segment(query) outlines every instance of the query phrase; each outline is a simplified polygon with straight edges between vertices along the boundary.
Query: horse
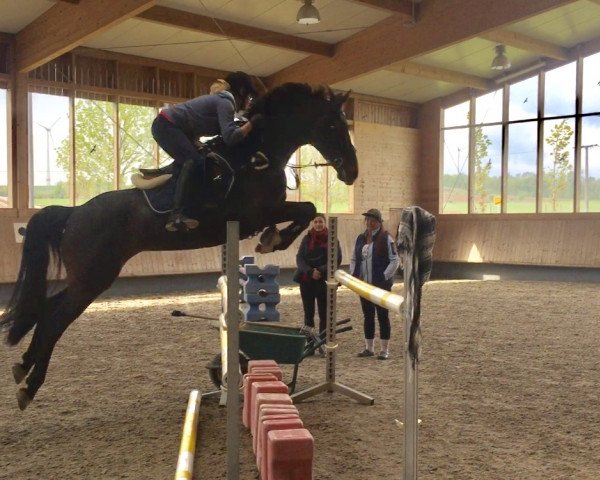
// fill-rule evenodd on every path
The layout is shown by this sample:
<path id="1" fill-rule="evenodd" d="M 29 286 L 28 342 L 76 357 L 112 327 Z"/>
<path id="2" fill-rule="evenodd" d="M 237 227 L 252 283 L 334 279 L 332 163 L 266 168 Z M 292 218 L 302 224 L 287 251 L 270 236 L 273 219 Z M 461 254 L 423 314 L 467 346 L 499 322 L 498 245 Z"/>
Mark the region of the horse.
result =
<path id="1" fill-rule="evenodd" d="M 25 387 L 17 390 L 18 407 L 23 410 L 29 405 L 44 382 L 54 347 L 67 328 L 99 295 L 110 287 L 127 261 L 139 252 L 194 249 L 223 245 L 226 240 L 226 221 L 239 220 L 241 238 L 250 237 L 264 231 L 256 250 L 261 253 L 286 249 L 307 227 L 316 214 L 315 206 L 311 202 L 286 202 L 286 164 L 295 150 L 306 144 L 312 144 L 336 171 L 338 179 L 349 185 L 353 184 L 358 175 L 358 162 L 342 108 L 350 93 L 343 94 L 335 93 L 328 87 L 312 87 L 305 84 L 287 83 L 273 89 L 255 102 L 247 115 L 263 114 L 263 127 L 253 130 L 242 143 L 225 153 L 230 158 L 248 157 L 259 148 L 269 159 L 269 168 L 259 171 L 248 170 L 237 174 L 228 194 L 209 215 L 201 216 L 204 211 L 202 205 L 192 205 L 188 211 L 201 221 L 198 228 L 185 232 L 169 232 L 165 230 L 166 217 L 150 210 L 141 189 L 130 189 L 106 192 L 77 207 L 48 206 L 35 213 L 26 227 L 20 268 L 12 296 L 5 311 L 0 317 L 0 329 L 6 332 L 6 344 L 14 346 L 35 327 L 28 347 L 22 356 L 22 361 L 13 365 L 12 372 L 17 385 L 25 380 Z M 58 277 L 63 270 L 63 289 L 53 294 L 49 290 L 48 272 L 52 260 L 57 267 Z M 291 222 L 279 232 L 275 224 Z"/>

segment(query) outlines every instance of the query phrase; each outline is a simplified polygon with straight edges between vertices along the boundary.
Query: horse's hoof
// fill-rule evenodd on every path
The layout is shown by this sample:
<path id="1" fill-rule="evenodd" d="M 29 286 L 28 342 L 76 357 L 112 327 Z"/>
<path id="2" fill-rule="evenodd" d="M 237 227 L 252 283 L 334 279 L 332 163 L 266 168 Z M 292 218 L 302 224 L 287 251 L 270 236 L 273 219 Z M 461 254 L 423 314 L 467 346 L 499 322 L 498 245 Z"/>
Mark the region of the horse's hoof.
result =
<path id="1" fill-rule="evenodd" d="M 31 403 L 32 399 L 24 388 L 22 388 L 18 390 L 17 395 L 17 400 L 19 408 L 21 411 L 25 410 L 30 403 Z"/>
<path id="2" fill-rule="evenodd" d="M 269 253 L 274 251 L 274 247 L 281 242 L 281 237 L 280 233 L 276 227 L 268 227 L 262 234 L 259 239 L 259 244 L 256 248 L 255 251 L 259 253 Z"/>
<path id="3" fill-rule="evenodd" d="M 23 368 L 21 364 L 17 363 L 12 365 L 12 370 L 13 376 L 16 384 L 17 384 L 21 383 L 26 376 L 27 375 L 27 371 Z"/>
<path id="4" fill-rule="evenodd" d="M 273 252 L 273 246 L 270 246 L 259 244 L 255 247 L 255 252 L 258 253 L 264 254 Z"/>

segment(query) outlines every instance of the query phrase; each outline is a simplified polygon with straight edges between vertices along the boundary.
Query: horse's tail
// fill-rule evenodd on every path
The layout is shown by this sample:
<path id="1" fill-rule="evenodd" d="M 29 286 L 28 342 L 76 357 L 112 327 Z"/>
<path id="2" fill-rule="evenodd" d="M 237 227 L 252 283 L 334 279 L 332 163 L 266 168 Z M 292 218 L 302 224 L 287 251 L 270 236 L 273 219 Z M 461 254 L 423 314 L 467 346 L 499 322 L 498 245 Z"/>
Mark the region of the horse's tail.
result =
<path id="1" fill-rule="evenodd" d="M 55 259 L 57 270 L 56 274 L 59 278 L 62 264 L 60 244 L 66 222 L 72 211 L 72 207 L 51 206 L 43 209 L 32 216 L 27 225 L 23 247 L 20 268 L 14 290 L 6 309 L 0 317 L 0 331 L 8 330 L 5 342 L 10 345 L 16 345 L 35 325 L 44 313 L 47 291 L 47 277 L 51 256 Z"/>

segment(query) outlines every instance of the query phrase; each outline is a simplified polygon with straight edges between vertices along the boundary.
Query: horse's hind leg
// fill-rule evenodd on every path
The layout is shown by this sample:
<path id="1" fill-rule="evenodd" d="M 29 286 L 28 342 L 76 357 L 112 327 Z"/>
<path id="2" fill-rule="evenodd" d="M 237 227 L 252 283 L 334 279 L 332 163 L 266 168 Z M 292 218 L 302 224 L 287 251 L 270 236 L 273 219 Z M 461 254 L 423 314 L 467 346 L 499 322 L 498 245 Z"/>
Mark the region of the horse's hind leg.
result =
<path id="1" fill-rule="evenodd" d="M 73 321 L 82 314 L 87 307 L 98 296 L 83 293 L 75 294 L 67 289 L 65 294 L 52 313 L 46 317 L 37 324 L 32 343 L 26 354 L 28 364 L 33 363 L 33 368 L 26 380 L 26 388 L 21 388 L 17 394 L 19 407 L 22 411 L 29 405 L 44 382 L 53 350 L 56 344 L 64 332 Z"/>
<path id="2" fill-rule="evenodd" d="M 34 355 L 37 349 L 37 345 L 39 341 L 39 336 L 38 329 L 36 328 L 29 345 L 27 349 L 22 356 L 22 363 L 15 363 L 12 368 L 12 372 L 15 381 L 18 385 L 25 378 L 35 362 Z M 44 307 L 42 318 L 51 315 L 66 294 L 66 290 L 62 290 L 46 300 Z"/>

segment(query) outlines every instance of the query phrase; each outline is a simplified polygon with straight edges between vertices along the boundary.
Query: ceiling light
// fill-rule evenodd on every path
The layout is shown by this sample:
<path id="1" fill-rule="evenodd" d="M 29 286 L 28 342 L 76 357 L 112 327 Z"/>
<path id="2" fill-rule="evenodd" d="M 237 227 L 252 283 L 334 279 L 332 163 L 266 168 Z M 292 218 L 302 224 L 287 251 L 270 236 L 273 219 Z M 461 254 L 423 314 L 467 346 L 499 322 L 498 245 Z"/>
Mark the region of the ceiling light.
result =
<path id="1" fill-rule="evenodd" d="M 509 69 L 511 66 L 511 64 L 505 53 L 505 45 L 496 45 L 495 49 L 496 55 L 492 62 L 491 67 L 492 70 L 496 70 L 501 71 Z"/>
<path id="2" fill-rule="evenodd" d="M 306 25 L 315 24 L 320 22 L 320 15 L 318 9 L 312 5 L 313 0 L 304 0 L 304 5 L 302 5 L 298 11 L 296 19 L 298 23 Z"/>

